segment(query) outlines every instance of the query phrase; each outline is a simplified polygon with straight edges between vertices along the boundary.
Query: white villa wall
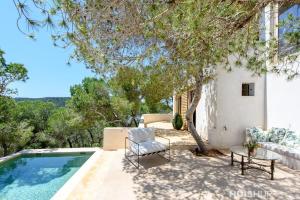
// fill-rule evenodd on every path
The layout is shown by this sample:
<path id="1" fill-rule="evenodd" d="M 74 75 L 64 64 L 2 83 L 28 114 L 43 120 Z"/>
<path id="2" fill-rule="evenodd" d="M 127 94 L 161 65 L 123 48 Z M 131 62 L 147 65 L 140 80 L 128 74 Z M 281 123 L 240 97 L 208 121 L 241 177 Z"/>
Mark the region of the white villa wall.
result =
<path id="1" fill-rule="evenodd" d="M 289 128 L 295 131 L 300 135 L 300 120 L 299 116 L 300 112 L 300 77 L 290 81 L 286 81 L 286 77 L 273 74 L 268 74 L 266 78 L 266 90 L 267 101 L 266 124 L 266 128 L 276 127 L 280 127 Z M 270 32 L 273 32 L 274 37 L 278 37 L 277 25 L 278 23 L 278 5 L 275 3 L 274 10 L 275 8 L 273 21 L 274 25 L 271 23 L 272 19 L 270 9 L 271 11 L 271 6 L 269 5 L 266 7 L 265 12 L 266 19 L 266 39 L 269 40 L 271 36 Z M 280 63 L 279 66 L 287 66 L 290 68 L 296 67 L 297 69 L 299 66 L 300 60 L 298 56 L 298 60 L 293 63 L 288 64 L 284 64 Z M 268 66 L 271 62 L 267 62 Z"/>
<path id="2" fill-rule="evenodd" d="M 210 140 L 212 145 L 218 147 L 227 148 L 233 145 L 239 145 L 243 143 L 245 138 L 245 128 L 253 126 L 264 126 L 265 104 L 265 77 L 252 76 L 252 74 L 240 68 L 234 68 L 232 72 L 229 73 L 222 69 L 219 69 L 217 81 L 217 103 L 218 107 L 217 114 L 217 129 L 215 134 L 211 134 L 211 138 Z M 242 96 L 242 83 L 255 83 L 255 96 Z"/>
<path id="3" fill-rule="evenodd" d="M 227 148 L 233 145 L 243 144 L 244 138 L 244 132 L 247 127 L 256 126 L 264 127 L 265 109 L 265 77 L 253 77 L 251 73 L 239 68 L 235 68 L 233 71 L 229 73 L 222 69 L 219 69 L 216 80 L 204 86 L 203 91 L 202 98 L 196 110 L 197 118 L 196 128 L 203 138 L 208 139 L 208 142 L 213 146 L 219 148 Z M 255 83 L 255 96 L 241 96 L 242 87 L 242 83 Z"/>
<path id="4" fill-rule="evenodd" d="M 267 111 L 268 109 L 267 116 L 267 128 L 276 127 L 280 127 L 289 128 L 295 131 L 300 135 L 300 78 L 295 79 L 288 82 L 285 77 L 274 75 L 267 75 Z"/>
<path id="5" fill-rule="evenodd" d="M 208 142 L 214 147 L 219 148 L 227 148 L 234 145 L 241 145 L 244 141 L 244 132 L 247 127 L 256 126 L 264 127 L 265 109 L 265 77 L 254 77 L 251 73 L 239 68 L 235 68 L 232 72 L 228 73 L 224 69 L 220 69 L 217 73 L 217 77 L 215 81 L 205 86 L 203 90 L 203 96 L 197 108 L 197 125 L 196 123 L 197 131 L 203 136 L 208 138 Z M 255 96 L 242 96 L 242 83 L 255 83 Z"/>
<path id="6" fill-rule="evenodd" d="M 279 76 L 271 74 L 261 77 L 253 77 L 251 73 L 239 68 L 235 68 L 234 71 L 229 73 L 222 69 L 219 70 L 216 80 L 204 86 L 203 91 L 202 98 L 196 110 L 197 116 L 197 121 L 196 128 L 203 138 L 207 139 L 212 146 L 219 148 L 227 148 L 234 145 L 241 145 L 244 141 L 244 132 L 247 127 L 257 126 L 266 129 L 273 127 L 285 127 L 300 133 L 300 77 L 288 82 L 284 76 Z M 255 96 L 241 96 L 242 83 L 255 83 Z"/>
<path id="7" fill-rule="evenodd" d="M 234 72 L 228 73 L 219 67 L 216 80 L 204 87 L 201 101 L 197 107 L 197 119 L 196 128 L 202 137 L 206 138 L 211 145 L 217 148 L 226 148 L 235 145 L 239 145 L 244 142 L 245 128 L 255 126 L 265 129 L 273 127 L 282 127 L 289 128 L 300 134 L 300 77 L 288 82 L 285 77 L 271 74 L 261 77 L 254 77 L 248 72 L 241 68 L 234 68 Z M 278 4 L 268 4 L 264 10 L 265 20 L 265 38 L 267 42 L 273 36 L 278 37 Z M 255 83 L 255 96 L 242 96 L 242 83 Z M 289 66 L 299 68 L 300 62 L 300 57 L 299 60 Z M 266 61 L 268 66 L 277 59 L 270 61 Z M 230 62 L 233 64 L 235 60 L 230 58 Z"/>

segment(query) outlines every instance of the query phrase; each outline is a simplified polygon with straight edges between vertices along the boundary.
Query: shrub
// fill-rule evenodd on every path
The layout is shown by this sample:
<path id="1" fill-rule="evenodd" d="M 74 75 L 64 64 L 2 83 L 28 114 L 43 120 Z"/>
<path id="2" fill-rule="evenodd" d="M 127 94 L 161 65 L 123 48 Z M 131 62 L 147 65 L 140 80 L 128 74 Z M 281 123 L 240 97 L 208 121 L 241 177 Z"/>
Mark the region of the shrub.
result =
<path id="1" fill-rule="evenodd" d="M 176 113 L 172 122 L 174 129 L 179 130 L 182 128 L 183 124 L 182 116 L 180 114 Z"/>

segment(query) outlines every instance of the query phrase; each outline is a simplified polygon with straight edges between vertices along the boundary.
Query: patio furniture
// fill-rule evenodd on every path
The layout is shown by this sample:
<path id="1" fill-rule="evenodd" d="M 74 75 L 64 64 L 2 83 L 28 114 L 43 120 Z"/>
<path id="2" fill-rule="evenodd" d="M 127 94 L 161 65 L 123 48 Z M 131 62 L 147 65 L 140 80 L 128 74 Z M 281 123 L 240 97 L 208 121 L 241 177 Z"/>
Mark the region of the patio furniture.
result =
<path id="1" fill-rule="evenodd" d="M 288 129 L 282 128 L 271 128 L 270 130 L 264 131 L 258 127 L 246 128 L 246 139 L 245 144 L 250 140 L 255 140 L 261 144 L 262 148 L 278 153 L 280 156 L 279 162 L 283 163 L 292 169 L 300 170 L 300 135 Z"/>
<path id="2" fill-rule="evenodd" d="M 241 166 L 241 174 L 244 175 L 244 172 L 249 169 L 256 169 L 269 173 L 271 176 L 271 180 L 275 179 L 274 178 L 275 161 L 279 159 L 280 155 L 272 151 L 262 148 L 257 148 L 255 153 L 251 154 L 248 152 L 248 148 L 241 146 L 234 146 L 230 148 L 231 154 L 231 164 L 233 167 L 234 163 L 234 162 L 238 162 Z M 241 157 L 241 161 L 234 159 L 235 154 L 240 156 Z M 270 162 L 270 165 L 265 164 L 258 162 L 256 160 Z M 267 169 L 269 168 L 270 170 Z"/>
<path id="3" fill-rule="evenodd" d="M 167 142 L 167 144 L 164 144 L 155 140 L 155 129 L 153 128 L 133 128 L 128 131 L 128 137 L 125 138 L 125 158 L 132 163 L 135 167 L 139 168 L 140 162 L 140 157 L 157 154 L 158 155 L 170 161 L 170 140 L 166 138 L 159 136 L 161 138 Z M 132 157 L 136 157 L 137 159 L 137 166 L 134 161 L 130 159 Z M 168 158 L 160 154 L 162 153 L 165 155 L 168 150 Z M 127 142 L 128 140 L 128 144 L 127 146 Z"/>

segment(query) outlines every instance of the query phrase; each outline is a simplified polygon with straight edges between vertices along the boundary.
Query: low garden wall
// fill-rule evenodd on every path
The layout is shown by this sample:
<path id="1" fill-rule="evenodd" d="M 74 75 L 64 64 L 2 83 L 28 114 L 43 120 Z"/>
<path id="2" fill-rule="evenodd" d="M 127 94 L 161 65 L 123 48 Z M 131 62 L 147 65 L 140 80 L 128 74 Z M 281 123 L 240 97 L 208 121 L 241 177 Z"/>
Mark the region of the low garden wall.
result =
<path id="1" fill-rule="evenodd" d="M 125 145 L 125 137 L 127 137 L 129 128 L 123 127 L 107 127 L 109 128 L 105 128 L 103 134 L 103 149 L 106 150 L 110 150 L 123 149 Z"/>
<path id="2" fill-rule="evenodd" d="M 103 149 L 106 150 L 110 150 L 123 149 L 125 146 L 125 139 L 128 135 L 128 130 L 131 128 L 123 127 L 108 127 L 104 129 L 103 136 Z M 142 117 L 143 121 L 139 124 L 139 127 L 147 127 L 147 124 L 149 124 L 157 122 L 171 122 L 172 118 L 173 118 L 172 114 L 144 114 Z M 169 125 L 171 130 L 172 126 L 173 125 Z M 163 128 L 163 126 L 161 127 L 156 127 L 159 128 Z M 166 126 L 165 124 L 162 125 Z"/>
<path id="3" fill-rule="evenodd" d="M 173 115 L 171 114 L 143 114 L 142 116 L 142 120 L 144 120 L 140 123 L 139 127 L 147 127 L 147 123 L 148 124 L 156 122 L 171 122 L 173 117 Z"/>

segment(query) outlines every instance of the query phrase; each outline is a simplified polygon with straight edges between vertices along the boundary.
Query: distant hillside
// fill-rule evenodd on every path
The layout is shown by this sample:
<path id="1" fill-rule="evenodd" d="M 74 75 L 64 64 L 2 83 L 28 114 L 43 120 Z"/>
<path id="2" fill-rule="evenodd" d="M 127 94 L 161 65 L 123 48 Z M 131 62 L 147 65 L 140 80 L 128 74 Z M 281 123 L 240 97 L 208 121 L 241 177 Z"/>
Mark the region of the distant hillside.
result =
<path id="1" fill-rule="evenodd" d="M 14 99 L 18 102 L 21 101 L 38 101 L 51 102 L 58 106 L 59 107 L 64 107 L 66 103 L 66 101 L 70 99 L 70 97 L 52 97 L 36 98 L 25 98 L 19 97 Z"/>

